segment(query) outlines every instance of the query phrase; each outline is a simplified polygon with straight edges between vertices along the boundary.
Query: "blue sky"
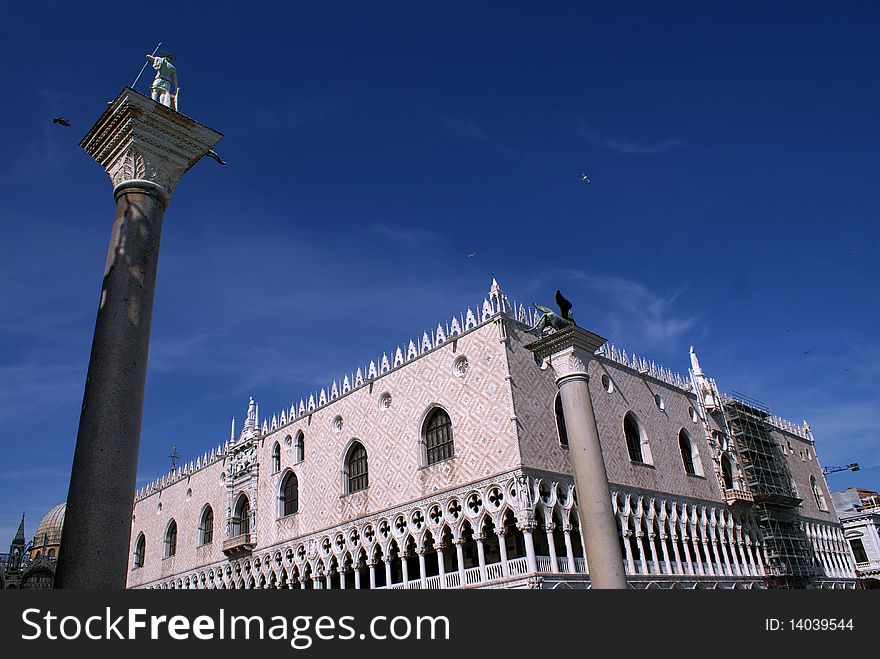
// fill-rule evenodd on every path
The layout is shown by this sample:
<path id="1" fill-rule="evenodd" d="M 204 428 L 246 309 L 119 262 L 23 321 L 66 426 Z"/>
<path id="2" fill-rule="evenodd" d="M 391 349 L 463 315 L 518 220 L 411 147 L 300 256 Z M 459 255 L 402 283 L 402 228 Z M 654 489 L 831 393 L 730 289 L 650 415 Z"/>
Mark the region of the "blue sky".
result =
<path id="1" fill-rule="evenodd" d="M 829 3 L 627 4 L 625 14 L 605 3 L 521 4 L 320 3 L 250 4 L 195 1 L 160 10 L 147 5 L 51 3 L 6 8 L 0 37 L 15 62 L 0 110 L 0 136 L 6 154 L 0 163 L 0 422 L 4 458 L 0 473 L 0 547 L 5 547 L 25 511 L 30 535 L 42 514 L 65 497 L 113 207 L 110 181 L 76 144 L 160 40 L 177 56 L 183 112 L 226 135 L 216 149 L 230 165 L 200 162 L 183 180 L 165 217 L 139 465 L 140 484 L 165 472 L 172 443 L 186 460 L 228 437 L 231 416 L 241 419 L 252 394 L 270 414 L 483 298 L 494 273 L 508 294 L 524 302 L 550 302 L 557 286 L 573 301 L 579 323 L 683 373 L 691 343 L 718 384 L 762 400 L 784 418 L 811 421 L 823 465 L 861 462 L 862 472 L 831 476 L 832 489 L 857 485 L 880 489 L 878 287 L 878 14 L 871 4 L 847 3 L 845 12 Z M 70 119 L 71 128 L 51 124 L 55 115 Z"/>

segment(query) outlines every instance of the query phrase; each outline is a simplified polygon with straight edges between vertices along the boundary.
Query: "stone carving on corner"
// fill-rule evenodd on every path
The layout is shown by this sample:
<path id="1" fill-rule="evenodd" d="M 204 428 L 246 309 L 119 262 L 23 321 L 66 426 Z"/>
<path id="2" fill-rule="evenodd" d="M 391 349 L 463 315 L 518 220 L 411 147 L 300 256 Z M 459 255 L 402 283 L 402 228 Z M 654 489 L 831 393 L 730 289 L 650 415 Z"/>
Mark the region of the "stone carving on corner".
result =
<path id="1" fill-rule="evenodd" d="M 229 470 L 231 475 L 236 478 L 243 476 L 251 472 L 256 464 L 257 458 L 256 444 L 249 443 L 241 447 L 237 447 L 232 456 L 232 461 Z"/>
<path id="2" fill-rule="evenodd" d="M 114 185 L 126 180 L 139 179 L 144 179 L 146 176 L 146 168 L 143 157 L 137 149 L 132 146 L 127 149 L 122 159 L 121 167 L 118 169 L 116 178 L 119 180 L 114 180 Z"/>
<path id="3" fill-rule="evenodd" d="M 527 578 L 528 589 L 543 589 L 544 578 L 540 576 L 531 576 Z"/>
<path id="4" fill-rule="evenodd" d="M 148 154 L 146 159 L 142 151 L 133 145 L 128 147 L 116 161 L 108 167 L 108 172 L 114 187 L 128 181 L 139 180 L 146 180 L 161 186 L 169 195 L 174 190 L 181 177 L 185 173 L 183 169 L 169 166 L 157 167 L 153 163 L 163 160 L 154 154 Z"/>

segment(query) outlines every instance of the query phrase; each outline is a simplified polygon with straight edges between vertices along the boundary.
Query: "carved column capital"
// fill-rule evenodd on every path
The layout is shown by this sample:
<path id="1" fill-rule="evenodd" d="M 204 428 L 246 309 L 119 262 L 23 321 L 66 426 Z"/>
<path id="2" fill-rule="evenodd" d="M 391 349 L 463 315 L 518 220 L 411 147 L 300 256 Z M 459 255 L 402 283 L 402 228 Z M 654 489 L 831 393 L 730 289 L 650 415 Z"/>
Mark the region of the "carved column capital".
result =
<path id="1" fill-rule="evenodd" d="M 102 166 L 110 177 L 117 193 L 132 187 L 150 190 L 158 194 L 165 205 L 184 174 L 222 139 L 223 135 L 126 87 L 116 97 L 82 140 L 79 145 Z"/>
<path id="2" fill-rule="evenodd" d="M 533 352 L 537 361 L 541 364 L 542 368 L 552 367 L 558 384 L 565 380 L 573 378 L 587 379 L 588 375 L 588 366 L 596 351 L 606 342 L 605 338 L 577 326 L 573 326 L 553 333 L 525 346 L 529 350 Z"/>

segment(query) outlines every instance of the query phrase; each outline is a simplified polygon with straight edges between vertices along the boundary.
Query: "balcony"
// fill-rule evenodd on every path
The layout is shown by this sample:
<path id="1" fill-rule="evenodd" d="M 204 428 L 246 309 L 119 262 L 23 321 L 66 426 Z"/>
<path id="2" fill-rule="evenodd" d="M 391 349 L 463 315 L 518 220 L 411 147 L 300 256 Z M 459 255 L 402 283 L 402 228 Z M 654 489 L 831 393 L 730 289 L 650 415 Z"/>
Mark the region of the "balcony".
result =
<path id="1" fill-rule="evenodd" d="M 233 556 L 248 553 L 257 545 L 256 537 L 256 533 L 252 532 L 242 534 L 223 541 L 223 552 L 228 556 Z"/>
<path id="2" fill-rule="evenodd" d="M 724 501 L 730 506 L 738 504 L 743 504 L 750 505 L 754 503 L 754 497 L 752 493 L 748 491 L 739 489 L 724 489 L 723 494 Z"/>
<path id="3" fill-rule="evenodd" d="M 502 581 L 508 581 L 517 577 L 526 577 L 533 574 L 529 572 L 526 557 L 521 557 L 508 560 L 506 564 L 494 563 L 485 565 L 482 571 L 480 567 L 468 568 L 460 572 L 456 571 L 444 574 L 427 577 L 424 582 L 420 579 L 412 579 L 405 583 L 401 582 L 380 586 L 376 589 L 427 589 L 431 590 L 440 589 L 454 589 L 496 584 Z M 562 557 L 557 558 L 559 570 L 555 572 L 551 569 L 551 559 L 547 556 L 537 556 L 536 561 L 539 574 L 573 574 L 568 569 L 568 558 Z M 586 565 L 583 558 L 575 557 L 575 573 L 586 574 Z"/>
<path id="4" fill-rule="evenodd" d="M 585 558 L 575 557 L 575 570 L 569 570 L 568 558 L 561 556 L 557 558 L 557 570 L 553 570 L 551 557 L 547 556 L 536 556 L 537 572 L 530 572 L 527 557 L 512 558 L 505 563 L 486 564 L 483 568 L 474 567 L 433 576 L 378 586 L 378 590 L 419 589 L 443 589 L 476 588 L 512 583 L 533 576 L 544 576 L 563 575 L 567 578 L 588 574 Z M 639 560 L 633 561 L 633 565 L 627 571 L 627 577 L 688 579 L 701 581 L 715 579 L 753 581 L 763 576 L 755 564 L 741 564 L 738 570 L 734 564 L 718 563 L 692 563 L 689 568 L 685 563 L 672 560 L 668 563 L 663 559 L 659 561 L 647 560 L 643 563 Z M 773 570 L 773 574 L 784 577 L 785 571 Z"/>

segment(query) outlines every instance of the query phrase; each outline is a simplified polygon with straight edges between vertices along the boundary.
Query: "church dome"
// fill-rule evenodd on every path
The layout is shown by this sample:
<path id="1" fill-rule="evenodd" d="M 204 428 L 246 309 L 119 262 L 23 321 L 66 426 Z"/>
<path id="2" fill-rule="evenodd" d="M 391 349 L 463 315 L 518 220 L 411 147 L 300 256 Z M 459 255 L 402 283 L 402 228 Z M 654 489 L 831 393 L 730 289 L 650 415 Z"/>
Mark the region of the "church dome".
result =
<path id="1" fill-rule="evenodd" d="M 44 517 L 38 525 L 34 535 L 33 548 L 38 549 L 43 546 L 45 537 L 45 545 L 60 545 L 61 535 L 64 519 L 66 507 L 66 502 L 57 505 L 50 510 Z"/>

